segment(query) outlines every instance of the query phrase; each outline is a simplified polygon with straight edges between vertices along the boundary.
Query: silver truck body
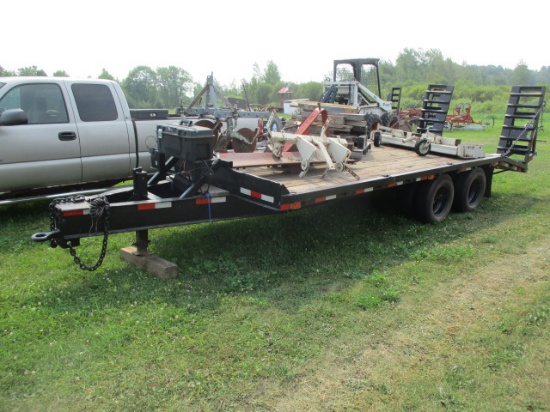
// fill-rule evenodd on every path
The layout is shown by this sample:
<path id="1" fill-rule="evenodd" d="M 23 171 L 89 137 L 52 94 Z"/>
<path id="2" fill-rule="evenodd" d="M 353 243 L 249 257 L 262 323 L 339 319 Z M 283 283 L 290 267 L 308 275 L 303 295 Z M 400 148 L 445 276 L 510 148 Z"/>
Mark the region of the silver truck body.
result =
<path id="1" fill-rule="evenodd" d="M 147 171 L 152 171 L 151 161 L 148 148 L 156 146 L 156 125 L 169 120 L 154 120 L 133 121 L 127 101 L 119 84 L 108 80 L 35 77 L 0 77 L 0 195 L 6 197 L 11 193 L 94 182 L 125 180 L 132 177 L 132 169 L 138 165 Z M 23 111 L 28 121 L 12 123 L 3 121 L 14 110 Z"/>

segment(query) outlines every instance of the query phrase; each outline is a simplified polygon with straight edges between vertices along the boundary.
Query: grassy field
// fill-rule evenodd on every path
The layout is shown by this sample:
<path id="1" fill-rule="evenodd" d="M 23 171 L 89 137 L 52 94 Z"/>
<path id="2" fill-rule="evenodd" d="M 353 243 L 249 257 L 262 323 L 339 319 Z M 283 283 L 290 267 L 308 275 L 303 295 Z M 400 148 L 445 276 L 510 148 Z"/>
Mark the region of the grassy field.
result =
<path id="1" fill-rule="evenodd" d="M 130 266 L 118 257 L 118 250 L 133 243 L 133 233 L 111 236 L 105 264 L 96 272 L 83 272 L 73 263 L 68 251 L 30 242 L 30 234 L 48 229 L 47 202 L 0 207 L 0 411 L 545 411 L 550 410 L 550 152 L 548 131 L 539 133 L 538 155 L 527 174 L 507 172 L 494 176 L 493 194 L 473 213 L 453 214 L 442 224 L 423 225 L 377 207 L 362 199 L 319 207 L 290 214 L 151 231 L 150 251 L 179 265 L 181 274 L 175 280 L 160 280 Z M 501 126 L 482 131 L 453 130 L 445 135 L 485 144 L 486 153 L 494 153 Z M 78 251 L 84 260 L 94 264 L 101 246 L 101 238 L 85 239 Z"/>

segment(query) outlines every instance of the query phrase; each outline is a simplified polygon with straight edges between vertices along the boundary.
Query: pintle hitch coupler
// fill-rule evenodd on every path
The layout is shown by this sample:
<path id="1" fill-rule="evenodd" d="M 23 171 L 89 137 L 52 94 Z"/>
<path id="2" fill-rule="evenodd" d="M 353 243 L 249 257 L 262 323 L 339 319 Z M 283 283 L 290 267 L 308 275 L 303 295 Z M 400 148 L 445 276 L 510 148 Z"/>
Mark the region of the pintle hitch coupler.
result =
<path id="1" fill-rule="evenodd" d="M 31 240 L 39 243 L 49 241 L 52 248 L 60 247 L 66 249 L 73 247 L 79 246 L 80 242 L 80 239 L 75 239 L 67 240 L 60 237 L 61 232 L 58 228 L 54 230 L 49 232 L 40 232 L 36 233 L 31 236 Z"/>

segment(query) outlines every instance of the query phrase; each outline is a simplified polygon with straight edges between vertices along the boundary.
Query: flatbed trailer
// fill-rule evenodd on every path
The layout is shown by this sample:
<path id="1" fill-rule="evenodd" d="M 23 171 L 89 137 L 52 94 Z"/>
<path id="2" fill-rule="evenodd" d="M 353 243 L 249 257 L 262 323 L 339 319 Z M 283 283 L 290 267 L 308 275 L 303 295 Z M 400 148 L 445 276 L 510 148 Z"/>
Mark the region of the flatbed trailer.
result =
<path id="1" fill-rule="evenodd" d="M 476 158 L 463 158 L 435 153 L 420 155 L 410 148 L 381 144 L 343 167 L 329 170 L 323 162 L 309 164 L 307 174 L 298 174 L 303 168 L 299 153 L 290 151 L 277 158 L 269 152 L 219 154 L 213 158 L 195 159 L 185 178 L 170 172 L 179 159 L 166 153 L 157 153 L 158 173 L 151 178 L 139 169 L 134 170 L 134 187 L 116 189 L 91 197 L 56 199 L 50 205 L 51 231 L 32 234 L 32 240 L 39 242 L 49 241 L 51 247 L 69 248 L 74 259 L 82 269 L 95 270 L 100 266 L 106 253 L 107 237 L 112 234 L 136 231 L 136 247 L 123 249 L 123 257 L 145 269 L 162 277 L 177 276 L 178 268 L 148 253 L 148 233 L 150 229 L 292 212 L 334 201 L 352 198 L 383 190 L 399 190 L 401 197 L 401 203 L 404 213 L 423 222 L 432 223 L 444 221 L 452 209 L 459 211 L 472 211 L 479 205 L 483 197 L 490 196 L 493 174 L 505 171 L 526 172 L 528 163 L 534 156 L 539 110 L 533 110 L 532 119 L 527 125 L 513 127 L 518 133 L 505 133 L 505 126 L 499 141 L 499 152 Z M 91 236 L 104 236 L 103 246 L 97 264 L 86 266 L 75 254 L 81 239 Z M 523 160 L 512 159 L 511 154 L 522 154 Z"/>

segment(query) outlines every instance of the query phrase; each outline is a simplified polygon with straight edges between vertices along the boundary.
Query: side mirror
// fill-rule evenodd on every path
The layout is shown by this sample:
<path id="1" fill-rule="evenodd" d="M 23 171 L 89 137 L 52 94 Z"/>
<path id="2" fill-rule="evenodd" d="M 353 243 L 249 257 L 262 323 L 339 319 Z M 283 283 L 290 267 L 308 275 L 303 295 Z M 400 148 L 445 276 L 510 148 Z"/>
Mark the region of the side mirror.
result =
<path id="1" fill-rule="evenodd" d="M 9 109 L 2 112 L 0 116 L 0 126 L 9 126 L 27 124 L 28 122 L 28 117 L 26 113 L 21 109 Z"/>

